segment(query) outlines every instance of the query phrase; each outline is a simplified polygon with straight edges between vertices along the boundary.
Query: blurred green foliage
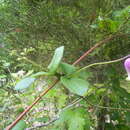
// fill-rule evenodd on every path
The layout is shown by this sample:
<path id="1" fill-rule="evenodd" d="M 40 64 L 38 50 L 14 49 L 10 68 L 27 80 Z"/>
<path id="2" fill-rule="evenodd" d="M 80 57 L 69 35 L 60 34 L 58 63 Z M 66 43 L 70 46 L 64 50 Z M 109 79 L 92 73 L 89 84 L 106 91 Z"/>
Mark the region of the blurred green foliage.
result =
<path id="1" fill-rule="evenodd" d="M 68 63 L 72 63 L 86 51 L 99 41 L 109 36 L 122 33 L 124 36 L 115 38 L 107 43 L 98 48 L 93 52 L 78 65 L 81 67 L 91 63 L 115 59 L 129 54 L 130 49 L 130 41 L 128 36 L 130 32 L 129 28 L 130 22 L 129 20 L 130 16 L 130 11 L 129 0 L 52 0 L 1 0 L 0 3 L 0 103 L 0 128 L 4 129 L 6 127 L 29 105 L 30 105 L 39 94 L 42 91 L 55 80 L 55 77 L 41 77 L 26 91 L 19 92 L 14 89 L 14 87 L 20 79 L 39 71 L 47 70 L 47 66 L 53 55 L 53 51 L 60 46 L 65 46 L 65 54 L 63 60 Z M 55 124 L 45 127 L 39 129 L 73 130 L 74 129 L 82 130 L 92 128 L 102 130 L 99 128 L 118 130 L 122 130 L 122 128 L 130 129 L 129 111 L 125 110 L 125 109 L 130 107 L 130 100 L 129 102 L 130 94 L 129 83 L 124 80 L 125 73 L 121 64 L 117 63 L 112 65 L 101 66 L 94 68 L 88 70 L 92 73 L 85 77 L 91 84 L 91 88 L 87 97 L 87 102 L 85 99 L 71 109 L 61 112 L 59 120 Z M 40 122 L 47 122 L 57 115 L 62 109 L 76 99 L 78 96 L 71 93 L 59 83 L 55 88 L 50 91 L 33 109 L 29 114 L 27 114 L 24 118 L 28 127 L 34 126 Z M 120 110 L 110 109 L 110 107 L 119 108 L 125 108 Z M 107 109 L 102 109 L 97 105 L 108 107 Z M 105 117 L 104 122 L 101 120 Z M 109 120 L 107 115 L 111 118 Z"/>

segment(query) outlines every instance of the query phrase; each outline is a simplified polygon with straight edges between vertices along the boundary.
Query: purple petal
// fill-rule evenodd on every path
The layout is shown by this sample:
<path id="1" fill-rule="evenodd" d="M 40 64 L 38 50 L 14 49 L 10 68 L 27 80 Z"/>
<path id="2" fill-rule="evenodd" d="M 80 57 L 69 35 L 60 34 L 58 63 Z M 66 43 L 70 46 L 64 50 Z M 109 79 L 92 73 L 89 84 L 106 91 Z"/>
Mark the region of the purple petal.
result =
<path id="1" fill-rule="evenodd" d="M 129 58 L 125 60 L 124 65 L 125 68 L 128 75 L 128 78 L 126 79 L 130 79 L 130 58 Z"/>

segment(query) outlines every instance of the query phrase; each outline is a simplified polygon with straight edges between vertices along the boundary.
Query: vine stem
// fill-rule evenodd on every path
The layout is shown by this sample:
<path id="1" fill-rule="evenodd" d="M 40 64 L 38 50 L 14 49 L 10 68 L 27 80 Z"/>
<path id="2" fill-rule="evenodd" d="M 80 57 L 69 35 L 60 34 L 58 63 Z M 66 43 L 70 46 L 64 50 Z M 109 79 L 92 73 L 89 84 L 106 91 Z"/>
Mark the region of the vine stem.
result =
<path id="1" fill-rule="evenodd" d="M 33 106 L 37 103 L 38 103 L 38 102 L 42 97 L 43 96 L 47 93 L 49 92 L 47 91 L 50 91 L 59 81 L 60 80 L 56 80 L 53 85 L 50 86 L 40 94 L 40 96 L 36 98 L 34 102 L 29 106 L 18 116 L 14 122 L 11 122 L 13 123 L 9 125 L 6 129 L 6 130 L 10 130 L 22 119 L 25 114 L 26 116 L 26 113 L 30 111 Z M 117 37 L 127 35 L 125 34 L 120 33 L 120 34 L 111 35 L 106 38 L 103 40 L 97 43 L 91 48 L 87 51 L 77 60 L 72 64 L 75 65 L 77 64 L 87 56 L 94 50 L 103 44 Z"/>
<path id="2" fill-rule="evenodd" d="M 119 108 L 113 107 L 109 107 L 98 105 L 93 104 L 89 103 L 91 106 L 97 107 L 103 109 L 109 109 L 114 110 L 118 110 L 123 111 L 121 110 L 126 111 L 130 111 L 130 109 L 128 108 Z"/>
<path id="3" fill-rule="evenodd" d="M 130 55 L 127 55 L 127 56 L 114 60 L 102 62 L 94 63 L 86 66 L 80 69 L 74 73 L 75 75 L 75 73 L 79 73 L 80 72 L 93 66 L 100 65 L 102 65 L 114 63 L 124 60 L 125 60 L 125 59 L 130 57 Z M 73 75 L 73 74 L 72 74 L 72 75 Z"/>

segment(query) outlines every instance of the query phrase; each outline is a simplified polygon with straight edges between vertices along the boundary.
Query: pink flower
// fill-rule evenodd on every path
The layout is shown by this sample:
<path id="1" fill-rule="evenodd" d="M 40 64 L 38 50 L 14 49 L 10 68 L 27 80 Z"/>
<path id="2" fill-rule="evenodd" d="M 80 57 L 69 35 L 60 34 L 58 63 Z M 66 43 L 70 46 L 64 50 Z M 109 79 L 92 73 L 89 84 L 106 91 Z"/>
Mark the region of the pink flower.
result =
<path id="1" fill-rule="evenodd" d="M 130 80 L 130 58 L 127 58 L 124 63 L 124 66 L 127 72 L 128 76 L 126 79 L 126 80 Z"/>

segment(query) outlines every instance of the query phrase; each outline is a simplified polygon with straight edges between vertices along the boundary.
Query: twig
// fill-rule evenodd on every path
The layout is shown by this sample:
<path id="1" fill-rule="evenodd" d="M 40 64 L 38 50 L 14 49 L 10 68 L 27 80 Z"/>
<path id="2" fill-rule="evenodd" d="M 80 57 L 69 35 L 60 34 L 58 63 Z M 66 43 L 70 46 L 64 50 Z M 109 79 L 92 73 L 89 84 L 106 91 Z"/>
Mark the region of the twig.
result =
<path id="1" fill-rule="evenodd" d="M 128 108 L 119 108 L 111 107 L 103 106 L 99 105 L 100 103 L 98 105 L 90 103 L 86 98 L 82 97 L 77 99 L 73 102 L 73 103 L 62 109 L 62 111 L 71 107 L 77 104 L 81 101 L 84 100 L 89 104 L 92 106 L 104 109 L 106 109 L 119 110 L 130 111 L 130 109 Z M 103 95 L 103 97 L 104 97 L 104 96 Z"/>
<path id="2" fill-rule="evenodd" d="M 42 127 L 45 127 L 52 124 L 53 123 L 60 118 L 58 117 L 55 118 L 46 123 L 42 123 L 29 128 L 24 129 L 27 130 L 31 130 Z"/>
<path id="3" fill-rule="evenodd" d="M 13 78 L 12 77 L 11 72 L 8 66 L 7 69 L 11 77 L 11 82 L 12 80 L 13 85 L 15 85 L 15 82 Z"/>
<path id="4" fill-rule="evenodd" d="M 130 109 L 128 108 L 120 108 L 110 107 L 98 105 L 90 103 L 89 101 L 84 98 L 85 101 L 88 101 L 86 102 L 92 106 L 103 109 L 107 109 L 116 110 L 120 110 L 123 111 L 121 110 L 126 111 L 130 111 Z"/>
<path id="5" fill-rule="evenodd" d="M 82 101 L 82 98 L 79 98 L 77 99 L 67 106 L 60 111 L 63 111 L 77 104 L 81 101 Z"/>

